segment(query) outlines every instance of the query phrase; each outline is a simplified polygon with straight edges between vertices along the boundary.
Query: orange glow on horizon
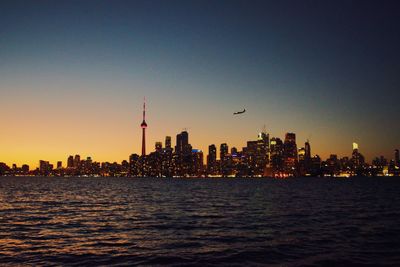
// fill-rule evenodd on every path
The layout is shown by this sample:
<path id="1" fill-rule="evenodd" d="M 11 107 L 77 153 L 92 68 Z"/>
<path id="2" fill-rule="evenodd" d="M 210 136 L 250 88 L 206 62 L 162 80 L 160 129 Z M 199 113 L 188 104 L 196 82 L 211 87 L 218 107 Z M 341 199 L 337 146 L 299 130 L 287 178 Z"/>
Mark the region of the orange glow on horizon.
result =
<path id="1" fill-rule="evenodd" d="M 83 160 L 89 155 L 96 162 L 120 162 L 128 159 L 130 154 L 135 153 L 140 155 L 141 147 L 142 97 L 132 98 L 124 94 L 110 96 L 100 93 L 92 95 L 90 90 L 80 92 L 76 91 L 71 92 L 71 96 L 58 92 L 53 93 L 49 90 L 38 90 L 37 94 L 27 94 L 21 99 L 18 88 L 8 96 L 7 101 L 1 100 L 0 111 L 5 126 L 0 133 L 0 161 L 10 166 L 15 163 L 19 166 L 29 164 L 31 169 L 38 167 L 39 160 L 46 160 L 55 165 L 57 161 L 62 161 L 65 167 L 68 155 L 80 154 Z M 216 144 L 218 152 L 220 143 L 228 143 L 229 149 L 234 146 L 240 151 L 247 141 L 255 140 L 263 125 L 268 121 L 267 131 L 273 136 L 283 139 L 286 132 L 295 132 L 298 148 L 302 147 L 312 131 L 314 137 L 310 140 L 312 155 L 318 154 L 324 160 L 331 154 L 336 154 L 340 157 L 351 155 L 351 144 L 355 137 L 341 134 L 343 130 L 339 128 L 329 131 L 323 126 L 327 121 L 306 122 L 299 120 L 294 116 L 290 122 L 284 119 L 294 112 L 289 110 L 289 115 L 282 112 L 279 117 L 266 114 L 275 114 L 263 106 L 255 106 L 240 117 L 232 117 L 232 106 L 224 102 L 220 105 L 207 103 L 208 99 L 200 97 L 196 105 L 175 106 L 168 95 L 157 96 L 153 95 L 148 98 L 146 114 L 147 127 L 146 134 L 146 153 L 154 151 L 155 141 L 162 141 L 163 146 L 167 135 L 172 137 L 172 146 L 175 147 L 176 135 L 184 128 L 188 128 L 189 140 L 193 147 L 204 151 L 205 159 L 210 144 Z M 363 145 L 361 151 L 368 159 L 377 155 L 371 151 L 381 151 L 382 147 L 369 147 L 377 144 L 368 140 L 376 137 L 370 136 L 357 142 Z M 385 147 L 386 156 L 390 158 L 393 147 Z M 181 97 L 180 102 L 190 101 Z M 144 95 L 141 91 L 138 95 Z"/>

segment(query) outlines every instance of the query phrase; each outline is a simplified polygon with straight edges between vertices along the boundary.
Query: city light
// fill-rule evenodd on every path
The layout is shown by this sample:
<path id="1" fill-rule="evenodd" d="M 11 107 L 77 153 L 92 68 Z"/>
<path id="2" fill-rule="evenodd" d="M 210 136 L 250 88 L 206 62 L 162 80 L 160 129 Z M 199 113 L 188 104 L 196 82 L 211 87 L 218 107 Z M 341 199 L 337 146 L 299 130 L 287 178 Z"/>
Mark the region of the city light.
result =
<path id="1" fill-rule="evenodd" d="M 121 162 L 94 162 L 90 156 L 83 160 L 79 154 L 74 156 L 70 155 L 67 159 L 67 164 L 64 168 L 59 160 L 56 167 L 48 161 L 40 159 L 38 168 L 31 170 L 27 164 L 18 167 L 14 163 L 11 168 L 4 163 L 0 163 L 0 175 L 5 176 L 69 176 L 94 177 L 99 176 L 112 177 L 116 176 L 129 177 L 270 177 L 279 178 L 316 176 L 323 177 L 379 176 L 400 176 L 400 170 L 399 149 L 395 150 L 394 159 L 389 161 L 382 156 L 373 160 L 371 164 L 366 163 L 363 155 L 359 152 L 357 143 L 353 143 L 352 157 L 339 158 L 334 154 L 324 161 L 317 155 L 311 155 L 311 145 L 307 139 L 303 147 L 298 148 L 295 133 L 286 133 L 284 141 L 277 137 L 271 137 L 265 130 L 255 136 L 257 140 L 247 141 L 247 145 L 240 150 L 233 146 L 229 151 L 229 146 L 226 142 L 220 145 L 219 158 L 217 158 L 217 146 L 213 144 L 209 146 L 208 154 L 204 163 L 204 155 L 202 150 L 193 148 L 189 141 L 189 134 L 187 129 L 176 135 L 176 147 L 172 148 L 170 136 L 166 136 L 164 148 L 161 141 L 155 142 L 155 151 L 146 154 L 146 131 L 148 125 L 145 119 L 145 100 L 143 106 L 143 120 L 140 126 L 142 130 L 142 155 L 134 154 L 130 155 L 128 159 Z"/>

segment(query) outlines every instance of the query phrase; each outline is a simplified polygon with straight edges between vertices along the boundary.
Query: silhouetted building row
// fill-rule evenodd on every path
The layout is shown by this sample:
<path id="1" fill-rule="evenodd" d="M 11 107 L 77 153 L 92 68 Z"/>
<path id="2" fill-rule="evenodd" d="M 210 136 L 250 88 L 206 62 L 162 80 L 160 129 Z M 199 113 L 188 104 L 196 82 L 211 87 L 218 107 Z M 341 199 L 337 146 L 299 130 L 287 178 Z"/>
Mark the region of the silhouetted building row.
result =
<path id="1" fill-rule="evenodd" d="M 32 170 L 25 164 L 19 168 L 14 163 L 11 168 L 4 163 L 0 163 L 0 175 L 29 175 L 52 176 L 111 176 L 152 177 L 212 177 L 216 176 L 225 177 L 280 177 L 303 176 L 354 176 L 358 175 L 373 176 L 400 176 L 399 149 L 394 150 L 394 160 L 388 160 L 381 156 L 373 159 L 372 164 L 366 164 L 364 156 L 360 153 L 358 144 L 354 142 L 351 157 L 338 158 L 334 153 L 324 161 L 317 155 L 312 156 L 310 143 L 308 139 L 301 148 L 297 148 L 296 137 L 295 133 L 286 133 L 284 141 L 277 137 L 271 137 L 265 132 L 259 133 L 256 140 L 247 142 L 246 146 L 239 150 L 235 147 L 229 148 L 227 143 L 220 144 L 218 153 L 216 144 L 211 144 L 208 148 L 208 153 L 205 166 L 203 151 L 193 148 L 189 141 L 189 134 L 186 130 L 176 135 L 175 149 L 172 148 L 171 137 L 166 135 L 165 146 L 160 142 L 155 143 L 154 151 L 147 155 L 132 154 L 129 158 L 121 163 L 94 162 L 90 156 L 82 160 L 80 155 L 68 156 L 67 165 L 63 168 L 61 160 L 57 162 L 56 169 L 49 161 L 39 160 L 39 168 Z"/>

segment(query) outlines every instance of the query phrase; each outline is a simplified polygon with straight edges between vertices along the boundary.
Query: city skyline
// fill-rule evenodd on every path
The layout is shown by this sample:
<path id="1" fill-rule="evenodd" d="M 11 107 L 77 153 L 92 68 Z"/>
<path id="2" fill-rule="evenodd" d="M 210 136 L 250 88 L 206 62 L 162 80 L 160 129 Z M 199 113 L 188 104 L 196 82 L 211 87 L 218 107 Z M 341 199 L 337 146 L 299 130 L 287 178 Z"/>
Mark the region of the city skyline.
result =
<path id="1" fill-rule="evenodd" d="M 14 163 L 11 167 L 0 161 L 0 175 L 32 175 L 69 176 L 73 175 L 100 176 L 128 176 L 181 177 L 190 176 L 194 177 L 233 176 L 279 177 L 302 176 L 334 176 L 347 177 L 357 175 L 376 176 L 399 175 L 400 162 L 399 149 L 394 149 L 393 159 L 382 156 L 377 156 L 369 163 L 359 149 L 358 143 L 353 142 L 351 156 L 339 156 L 333 153 L 325 160 L 317 154 L 312 152 L 309 140 L 297 143 L 295 133 L 288 132 L 283 139 L 270 135 L 264 127 L 263 131 L 258 133 L 257 139 L 248 140 L 246 146 L 239 147 L 231 146 L 226 143 L 220 143 L 219 152 L 215 143 L 208 145 L 208 152 L 195 148 L 189 141 L 189 134 L 186 128 L 176 135 L 176 142 L 173 148 L 170 136 L 165 136 L 165 143 L 156 140 L 153 150 L 146 154 L 146 144 L 145 131 L 148 126 L 145 119 L 146 103 L 144 97 L 143 106 L 143 119 L 140 125 L 142 129 L 142 148 L 140 156 L 135 153 L 131 154 L 128 159 L 122 160 L 120 164 L 116 161 L 109 161 L 103 162 L 95 161 L 88 155 L 85 160 L 78 154 L 68 156 L 66 164 L 58 160 L 56 165 L 47 160 L 39 160 L 39 165 L 31 169 L 29 165 L 25 163 L 20 166 Z"/>
<path id="2" fill-rule="evenodd" d="M 375 157 L 382 155 L 390 159 L 394 149 L 400 147 L 400 126 L 396 123 L 400 108 L 398 101 L 400 58 L 399 20 L 396 1 L 385 1 L 385 5 L 374 1 L 279 2 L 256 1 L 251 4 L 241 1 L 218 2 L 172 1 L 167 5 L 161 1 L 125 1 L 111 2 L 42 1 L 36 2 L 2 1 L 0 52 L 0 114 L 3 125 L 0 135 L 0 161 L 12 164 L 36 166 L 38 158 L 55 162 L 64 158 L 65 154 L 90 155 L 100 161 L 121 161 L 131 154 L 141 152 L 142 129 L 137 124 L 142 120 L 141 111 L 143 95 L 148 97 L 146 119 L 150 126 L 146 131 L 146 150 L 150 151 L 154 143 L 187 127 L 197 148 L 207 151 L 208 145 L 225 143 L 241 148 L 266 126 L 271 136 L 283 136 L 288 132 L 296 132 L 298 140 L 310 140 L 314 152 L 324 158 L 333 153 L 341 157 L 351 155 L 351 143 L 356 142 L 369 162 Z M 246 108 L 246 113 L 233 117 L 232 112 Z"/>
<path id="3" fill-rule="evenodd" d="M 68 156 L 67 163 L 64 167 L 62 161 L 57 161 L 57 165 L 45 160 L 40 160 L 38 168 L 31 169 L 29 165 L 25 164 L 18 166 L 14 163 L 11 167 L 0 161 L 0 176 L 24 176 L 28 175 L 41 176 L 79 176 L 145 177 L 271 177 L 280 178 L 310 176 L 321 177 L 384 176 L 400 176 L 400 158 L 399 149 L 394 149 L 394 159 L 387 159 L 382 156 L 375 158 L 370 164 L 366 161 L 357 144 L 353 142 L 351 156 L 339 157 L 335 154 L 331 154 L 325 161 L 319 155 L 313 154 L 309 140 L 302 146 L 296 142 L 296 133 L 286 133 L 284 139 L 277 137 L 272 137 L 265 131 L 259 133 L 256 140 L 248 140 L 246 146 L 241 149 L 231 147 L 226 143 L 220 144 L 219 153 L 215 144 L 208 145 L 208 154 L 199 149 L 195 149 L 190 142 L 189 133 L 185 130 L 176 135 L 176 146 L 172 148 L 171 136 L 165 136 L 165 147 L 160 140 L 155 143 L 154 151 L 146 154 L 142 146 L 142 155 L 131 154 L 128 160 L 124 159 L 121 163 L 113 162 L 100 162 L 93 160 L 91 156 L 82 157 L 78 154 Z M 146 133 L 143 131 L 142 142 Z M 203 161 L 206 154 L 206 162 Z"/>
<path id="4" fill-rule="evenodd" d="M 155 148 L 158 142 L 165 145 L 162 141 L 164 139 L 154 140 L 150 143 L 146 143 L 146 131 L 148 126 L 145 118 L 146 116 L 146 98 L 143 99 L 142 115 L 142 119 L 140 125 L 141 130 L 140 139 L 141 140 L 139 149 L 128 154 L 137 154 L 142 156 L 150 154 L 152 152 L 156 151 L 156 149 L 149 149 L 150 147 Z M 325 156 L 315 152 L 316 148 L 313 148 L 314 154 L 322 158 L 322 159 L 329 158 L 330 155 L 336 155 L 339 157 L 347 157 L 352 154 L 351 145 L 352 145 L 354 151 L 354 146 L 356 145 L 358 150 L 359 143 L 357 143 L 353 140 L 352 142 L 348 144 L 348 148 L 349 152 L 346 154 L 340 154 L 333 152 L 326 151 L 327 155 Z M 38 168 L 40 165 L 38 159 L 31 159 L 24 162 L 7 162 L 1 159 L 0 162 L 3 162 L 11 166 L 12 165 L 16 164 L 17 166 L 28 165 L 34 168 Z M 366 162 L 370 162 L 374 159 L 382 156 L 389 160 L 389 161 L 395 159 L 393 156 L 397 149 L 395 146 L 390 153 L 378 153 L 370 158 L 366 158 Z M 227 142 L 218 143 L 214 142 L 209 144 L 204 148 L 201 146 L 195 146 L 202 151 L 207 151 L 207 149 L 210 145 L 227 144 L 231 147 L 241 149 L 246 146 L 246 140 L 242 140 L 242 145 L 236 146 L 231 144 Z M 266 127 L 267 126 L 263 125 L 263 129 L 257 132 L 254 132 L 253 137 L 247 140 L 256 140 L 256 136 L 262 133 L 267 131 Z M 121 162 L 127 159 L 126 155 L 120 159 L 101 160 L 98 162 Z M 52 162 L 65 162 L 60 158 L 53 158 L 50 160 L 47 159 L 50 157 L 44 157 L 47 161 Z M 96 158 L 93 153 L 84 154 L 91 158 Z M 83 153 L 76 152 L 67 154 L 76 155 L 80 155 Z M 307 143 L 311 140 L 308 138 L 303 141 L 303 143 Z M 171 137 L 171 135 L 163 135 L 163 138 L 167 137 Z M 183 127 L 182 131 L 186 131 L 188 129 Z M 364 147 L 361 143 L 361 150 Z M 291 132 L 285 132 L 286 135 Z M 271 138 L 272 137 L 276 136 L 271 134 Z M 173 144 L 170 140 L 170 145 Z M 151 151 L 147 154 L 146 151 Z M 218 161 L 221 158 L 217 157 Z M 270 135 L 269 131 L 267 135 Z M 279 136 L 285 136 L 283 134 Z"/>

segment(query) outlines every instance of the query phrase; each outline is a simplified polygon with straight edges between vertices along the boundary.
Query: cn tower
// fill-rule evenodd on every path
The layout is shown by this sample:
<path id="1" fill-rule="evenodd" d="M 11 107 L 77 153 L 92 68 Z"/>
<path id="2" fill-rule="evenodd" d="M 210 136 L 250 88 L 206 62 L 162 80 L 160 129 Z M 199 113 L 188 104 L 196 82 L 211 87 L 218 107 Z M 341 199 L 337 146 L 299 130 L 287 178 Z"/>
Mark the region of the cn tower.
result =
<path id="1" fill-rule="evenodd" d="M 147 124 L 145 120 L 145 105 L 146 103 L 144 98 L 143 109 L 143 120 L 141 124 L 142 132 L 142 156 L 145 156 L 146 154 L 146 142 L 145 133 L 147 126 Z"/>

